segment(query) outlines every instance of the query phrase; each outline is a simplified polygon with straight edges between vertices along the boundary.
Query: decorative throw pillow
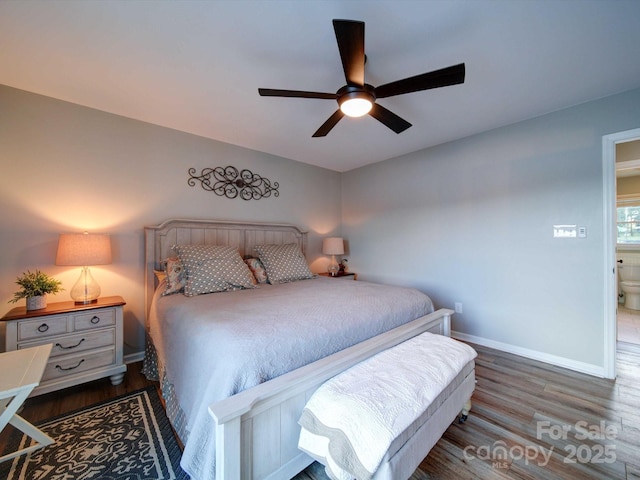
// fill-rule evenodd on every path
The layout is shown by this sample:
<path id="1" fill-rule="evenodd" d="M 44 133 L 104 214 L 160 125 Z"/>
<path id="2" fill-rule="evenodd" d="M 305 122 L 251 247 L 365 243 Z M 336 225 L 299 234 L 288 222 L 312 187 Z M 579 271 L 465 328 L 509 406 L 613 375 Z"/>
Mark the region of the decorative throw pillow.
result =
<path id="1" fill-rule="evenodd" d="M 165 271 L 167 281 L 165 290 L 162 294 L 163 296 L 172 294 L 182 292 L 185 286 L 186 280 L 182 263 L 178 257 L 170 257 L 164 262 L 164 273 Z"/>
<path id="2" fill-rule="evenodd" d="M 264 284 L 268 281 L 266 272 L 264 267 L 261 261 L 257 258 L 246 258 L 245 261 L 255 278 L 257 284 Z"/>
<path id="3" fill-rule="evenodd" d="M 252 273 L 244 262 L 235 248 L 228 246 L 200 245 L 173 245 L 173 249 L 177 254 L 185 269 L 186 281 L 184 289 L 184 296 L 193 296 L 208 293 L 227 291 L 249 288 L 255 288 Z"/>
<path id="4" fill-rule="evenodd" d="M 156 284 L 158 285 L 163 282 L 166 278 L 167 276 L 165 271 L 163 270 L 158 270 L 154 269 L 153 271 L 155 279 Z"/>
<path id="5" fill-rule="evenodd" d="M 275 245 L 260 245 L 255 247 L 255 250 L 258 254 L 260 260 L 263 264 L 267 274 L 268 280 L 271 284 L 290 282 L 314 277 L 299 246 L 294 243 L 289 244 Z"/>

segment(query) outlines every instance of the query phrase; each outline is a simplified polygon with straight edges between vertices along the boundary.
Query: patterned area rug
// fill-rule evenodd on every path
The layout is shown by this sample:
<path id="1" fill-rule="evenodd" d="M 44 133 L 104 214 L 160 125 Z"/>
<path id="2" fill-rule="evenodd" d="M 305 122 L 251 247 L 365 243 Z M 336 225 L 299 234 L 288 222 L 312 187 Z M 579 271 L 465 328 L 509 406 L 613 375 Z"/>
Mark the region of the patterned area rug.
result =
<path id="1" fill-rule="evenodd" d="M 292 480 L 330 480 L 330 479 L 325 472 L 324 466 L 318 463 L 319 462 L 314 462 L 302 472 L 295 476 Z M 408 480 L 430 480 L 431 476 L 418 468 L 412 475 Z"/>
<path id="2" fill-rule="evenodd" d="M 38 423 L 39 427 L 57 442 L 54 444 L 13 460 L 0 463 L 0 479 L 15 480 L 31 479 L 36 480 L 83 480 L 87 479 L 114 480 L 188 480 L 188 476 L 179 466 L 181 452 L 154 386 L 68 414 Z M 17 430 L 10 442 L 11 451 L 31 444 L 31 439 Z"/>

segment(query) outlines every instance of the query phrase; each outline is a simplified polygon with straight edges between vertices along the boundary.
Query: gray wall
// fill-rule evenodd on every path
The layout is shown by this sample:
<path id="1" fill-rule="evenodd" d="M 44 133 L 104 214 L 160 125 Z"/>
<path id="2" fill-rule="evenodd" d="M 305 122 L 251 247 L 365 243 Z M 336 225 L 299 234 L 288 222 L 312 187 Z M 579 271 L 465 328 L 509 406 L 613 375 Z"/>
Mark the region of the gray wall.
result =
<path id="1" fill-rule="evenodd" d="M 59 232 L 90 230 L 113 235 L 114 264 L 92 269 L 105 295 L 121 295 L 127 300 L 125 324 L 128 352 L 140 350 L 143 342 L 143 226 L 171 217 L 231 219 L 296 223 L 310 230 L 311 268 L 324 271 L 327 259 L 320 254 L 321 237 L 341 232 L 347 240 L 350 267 L 362 279 L 414 286 L 430 294 L 438 307 L 463 303 L 463 314 L 455 314 L 453 326 L 463 337 L 550 360 L 566 359 L 566 363 L 596 369 L 603 366 L 602 135 L 640 127 L 640 90 L 614 96 L 342 174 L 9 88 L 0 86 L 0 249 L 0 316 L 10 309 L 15 277 L 27 269 L 40 268 L 62 280 L 66 290 L 49 301 L 66 300 L 79 271 L 53 265 Z M 187 169 L 226 165 L 248 168 L 280 183 L 280 197 L 248 202 L 225 199 L 186 184 Z M 587 226 L 587 239 L 552 239 L 552 225 L 568 223 Z"/>
<path id="2" fill-rule="evenodd" d="M 125 352 L 140 351 L 144 345 L 143 315 L 144 309 L 143 278 L 143 226 L 154 224 L 171 217 L 225 219 L 292 223 L 310 230 L 308 249 L 313 270 L 321 271 L 326 268 L 327 259 L 320 254 L 322 237 L 340 229 L 340 173 L 191 135 L 10 88 L 0 85 L 0 317 L 15 305 L 7 303 L 16 289 L 15 278 L 24 271 L 38 268 L 62 280 L 65 291 L 49 298 L 49 302 L 69 300 L 68 292 L 79 276 L 80 269 L 54 266 L 58 233 L 88 231 L 109 233 L 112 237 L 114 260 L 112 265 L 92 268 L 93 276 L 101 286 L 103 295 L 122 295 L 127 302 L 125 309 Z M 230 200 L 187 184 L 187 170 L 227 165 L 249 169 L 280 184 L 280 196 L 254 201 Z"/>
<path id="3" fill-rule="evenodd" d="M 453 328 L 465 338 L 593 371 L 603 367 L 604 304 L 603 279 L 602 135 L 640 127 L 640 90 L 635 90 L 359 169 L 343 174 L 343 234 L 349 241 L 349 265 L 363 279 L 414 286 L 430 294 L 438 306 L 453 308 L 455 302 L 462 302 L 463 313 L 454 315 Z M 553 239 L 553 224 L 574 224 L 587 227 L 587 239 Z"/>

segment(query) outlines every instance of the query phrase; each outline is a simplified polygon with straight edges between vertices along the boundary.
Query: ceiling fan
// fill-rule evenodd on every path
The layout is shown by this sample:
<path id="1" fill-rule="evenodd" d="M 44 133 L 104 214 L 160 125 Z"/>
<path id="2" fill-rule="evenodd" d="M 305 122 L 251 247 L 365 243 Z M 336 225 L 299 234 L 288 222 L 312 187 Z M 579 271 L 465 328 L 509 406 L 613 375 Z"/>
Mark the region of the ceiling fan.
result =
<path id="1" fill-rule="evenodd" d="M 260 96 L 291 97 L 338 100 L 339 108 L 313 135 L 313 137 L 325 137 L 337 123 L 345 116 L 359 117 L 368 114 L 399 134 L 413 125 L 377 103 L 377 99 L 463 83 L 465 76 L 465 64 L 463 63 L 396 81 L 375 87 L 364 82 L 364 67 L 366 59 L 364 47 L 364 22 L 360 21 L 334 19 L 333 24 L 347 84 L 334 93 L 329 93 L 276 89 L 258 88 Z"/>

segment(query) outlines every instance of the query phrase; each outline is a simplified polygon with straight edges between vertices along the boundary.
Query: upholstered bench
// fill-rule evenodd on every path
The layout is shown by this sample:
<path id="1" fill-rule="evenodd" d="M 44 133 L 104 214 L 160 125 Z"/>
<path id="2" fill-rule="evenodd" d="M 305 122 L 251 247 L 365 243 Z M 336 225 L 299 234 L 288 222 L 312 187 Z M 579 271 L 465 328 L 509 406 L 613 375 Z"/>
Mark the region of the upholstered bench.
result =
<path id="1" fill-rule="evenodd" d="M 445 336 L 428 333 L 423 333 L 360 363 L 327 381 L 316 390 L 307 403 L 300 418 L 301 432 L 299 440 L 299 448 L 324 465 L 331 477 L 341 479 L 408 479 L 459 413 L 466 418 L 470 405 L 470 398 L 475 385 L 474 362 L 477 353 L 469 346 Z"/>

